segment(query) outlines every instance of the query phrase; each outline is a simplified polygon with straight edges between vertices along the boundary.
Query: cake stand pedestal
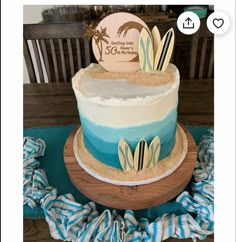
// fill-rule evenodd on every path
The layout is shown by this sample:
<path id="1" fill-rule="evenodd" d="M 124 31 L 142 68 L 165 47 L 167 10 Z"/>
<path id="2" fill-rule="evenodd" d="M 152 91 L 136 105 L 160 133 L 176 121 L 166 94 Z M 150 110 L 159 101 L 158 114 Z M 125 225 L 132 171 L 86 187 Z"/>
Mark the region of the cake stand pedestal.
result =
<path id="1" fill-rule="evenodd" d="M 75 157 L 73 147 L 73 141 L 78 127 L 75 128 L 66 141 L 64 148 L 64 161 L 70 178 L 75 187 L 86 196 L 93 201 L 106 206 L 118 209 L 130 209 L 134 210 L 148 208 L 159 205 L 170 200 L 178 195 L 186 186 L 191 179 L 197 157 L 197 148 L 194 140 L 189 131 L 182 125 L 181 126 L 185 133 L 188 141 L 188 149 L 185 158 L 180 166 L 170 175 L 156 182 L 150 183 L 145 185 L 129 186 L 115 185 L 98 180 L 84 171 L 78 163 Z"/>

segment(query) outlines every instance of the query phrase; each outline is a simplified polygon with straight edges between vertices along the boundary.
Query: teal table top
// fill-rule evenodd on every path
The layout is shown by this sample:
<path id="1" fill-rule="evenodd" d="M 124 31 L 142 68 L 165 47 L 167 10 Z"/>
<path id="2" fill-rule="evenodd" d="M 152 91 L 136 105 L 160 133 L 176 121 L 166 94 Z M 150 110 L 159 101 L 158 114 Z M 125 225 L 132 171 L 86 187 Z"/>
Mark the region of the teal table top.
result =
<path id="1" fill-rule="evenodd" d="M 89 199 L 79 192 L 76 188 L 71 182 L 64 163 L 63 150 L 64 152 L 64 145 L 68 137 L 73 130 L 77 126 L 73 125 L 69 125 L 65 126 L 60 126 L 37 128 L 30 128 L 24 129 L 23 136 L 29 136 L 43 139 L 46 144 L 46 150 L 44 156 L 37 159 L 40 161 L 40 168 L 45 170 L 48 180 L 50 185 L 57 188 L 58 196 L 66 193 L 71 193 L 74 197 L 77 202 L 84 204 L 90 201 Z M 173 213 L 177 215 L 188 213 L 181 204 L 177 203 L 174 198 L 170 201 L 155 207 L 146 209 L 139 210 L 135 210 L 135 217 L 145 217 L 150 219 L 154 219 L 159 216 L 165 213 Z M 37 219 L 44 218 L 44 214 L 39 204 L 37 207 L 32 209 L 28 205 L 24 205 L 24 218 Z M 187 128 L 193 136 L 197 144 L 201 141 L 201 136 L 205 134 L 209 127 L 202 127 L 187 126 Z M 98 212 L 101 212 L 108 207 L 106 207 L 96 203 Z M 118 210 L 121 215 L 125 211 Z M 188 186 L 184 189 L 188 191 Z M 107 208 L 112 210 L 114 208 Z"/>

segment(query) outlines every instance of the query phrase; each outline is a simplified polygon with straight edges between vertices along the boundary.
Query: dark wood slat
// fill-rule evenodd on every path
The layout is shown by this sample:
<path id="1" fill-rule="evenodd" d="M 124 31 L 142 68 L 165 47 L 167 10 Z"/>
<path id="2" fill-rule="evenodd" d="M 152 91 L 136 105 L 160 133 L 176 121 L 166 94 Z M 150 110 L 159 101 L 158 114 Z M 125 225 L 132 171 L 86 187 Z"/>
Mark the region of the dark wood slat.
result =
<path id="1" fill-rule="evenodd" d="M 179 93 L 179 97 L 178 110 L 179 113 L 200 114 L 205 114 L 214 113 L 214 97 L 213 93 Z"/>
<path id="2" fill-rule="evenodd" d="M 188 79 L 180 80 L 179 93 L 208 93 L 212 94 L 214 91 L 214 79 L 208 78 L 210 79 L 197 79 L 197 81 L 196 82 Z"/>
<path id="3" fill-rule="evenodd" d="M 74 66 L 73 55 L 72 48 L 71 39 L 67 39 L 67 43 L 69 56 L 70 68 L 71 74 L 71 78 L 73 77 L 75 72 L 74 71 Z"/>
<path id="4" fill-rule="evenodd" d="M 54 116 L 59 117 L 70 116 L 74 116 L 78 114 L 77 103 L 74 96 L 62 96 L 64 95 L 57 96 L 51 95 L 49 96 L 43 96 L 41 101 L 40 99 L 39 101 L 39 95 L 38 97 L 30 96 L 25 97 L 24 102 L 24 117 L 52 117 Z"/>
<path id="5" fill-rule="evenodd" d="M 183 125 L 200 126 L 214 126 L 214 114 L 183 114 L 179 113 L 178 116 L 178 121 L 182 123 Z"/>
<path id="6" fill-rule="evenodd" d="M 197 55 L 198 48 L 199 36 L 200 32 L 199 30 L 193 35 L 191 43 L 190 61 L 190 72 L 189 76 L 191 80 L 192 79 L 195 77 L 195 71 Z"/>
<path id="7" fill-rule="evenodd" d="M 43 56 L 45 63 L 46 73 L 47 71 L 48 82 L 51 83 L 52 81 L 52 79 L 50 67 L 48 56 L 47 50 L 46 47 L 45 41 L 44 39 L 40 39 L 42 40 L 38 40 L 40 41 L 42 50 Z"/>
<path id="8" fill-rule="evenodd" d="M 85 67 L 87 67 L 90 63 L 90 51 L 89 40 L 86 38 L 84 38 L 84 43 L 85 57 Z"/>
<path id="9" fill-rule="evenodd" d="M 203 40 L 201 51 L 200 63 L 199 66 L 200 66 L 199 69 L 199 78 L 203 78 L 203 74 L 205 63 L 206 54 L 207 46 L 207 40 L 206 38 L 204 39 Z"/>
<path id="10" fill-rule="evenodd" d="M 80 47 L 80 43 L 79 39 L 76 39 L 76 47 L 77 55 L 78 69 L 79 71 L 81 68 L 81 54 Z"/>
<path id="11" fill-rule="evenodd" d="M 210 60 L 209 63 L 208 74 L 208 78 L 212 78 L 213 77 L 213 73 L 214 59 L 214 41 L 211 48 Z"/>
<path id="12" fill-rule="evenodd" d="M 35 117 L 24 117 L 24 128 L 38 127 L 53 126 L 67 125 L 74 124 L 79 125 L 80 123 L 79 116 L 77 115 L 73 116 L 67 116 L 63 117 L 59 116 L 49 117 L 39 117 L 38 116 L 37 121 Z"/>
<path id="13" fill-rule="evenodd" d="M 40 57 L 38 48 L 36 40 L 31 40 L 32 42 L 32 44 L 34 52 L 35 57 L 38 70 L 40 83 L 45 83 L 42 69 L 41 59 Z"/>
<path id="14" fill-rule="evenodd" d="M 50 41 L 50 44 L 52 56 L 54 68 L 55 72 L 56 82 L 59 82 L 59 77 L 58 66 L 56 57 L 55 48 L 54 42 L 53 39 L 48 40 Z"/>
<path id="15" fill-rule="evenodd" d="M 61 82 L 63 83 L 54 83 L 46 84 L 48 83 L 38 85 L 36 84 L 29 84 L 31 85 L 25 84 L 23 85 L 24 95 L 25 96 L 35 96 L 54 95 L 74 95 L 74 92 L 72 88 L 72 84 L 71 83 L 67 83 Z"/>
<path id="16" fill-rule="evenodd" d="M 58 39 L 59 45 L 60 54 L 61 58 L 62 68 L 63 78 L 64 82 L 67 82 L 67 78 L 66 69 L 65 62 L 64 51 L 63 46 L 62 39 Z"/>
<path id="17" fill-rule="evenodd" d="M 33 24 L 24 24 L 23 27 L 24 34 L 26 39 L 41 39 L 43 34 L 44 36 L 46 32 L 47 37 L 45 38 L 50 39 L 57 38 L 55 39 L 62 38 L 82 38 L 84 33 L 85 23 L 77 22 L 75 23 L 56 23 L 58 24 L 53 23 Z M 63 31 L 60 30 L 63 29 Z"/>
<path id="18" fill-rule="evenodd" d="M 28 73 L 29 77 L 31 83 L 37 83 L 36 77 L 33 65 L 32 59 L 30 53 L 29 47 L 26 39 L 24 37 L 23 39 L 23 51 L 25 60 Z"/>

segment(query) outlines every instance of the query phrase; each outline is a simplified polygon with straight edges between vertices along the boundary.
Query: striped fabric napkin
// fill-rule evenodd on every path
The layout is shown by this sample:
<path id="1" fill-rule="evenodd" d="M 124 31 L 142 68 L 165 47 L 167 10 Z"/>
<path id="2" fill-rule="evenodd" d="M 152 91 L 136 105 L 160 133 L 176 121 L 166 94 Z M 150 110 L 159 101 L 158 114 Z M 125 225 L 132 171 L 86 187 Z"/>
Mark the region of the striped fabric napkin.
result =
<path id="1" fill-rule="evenodd" d="M 38 169 L 39 163 L 36 158 L 44 155 L 45 148 L 45 144 L 43 140 L 30 137 L 25 137 L 23 146 L 24 178 L 23 185 L 24 199 L 24 203 L 33 208 L 39 203 L 44 211 L 46 221 L 48 223 L 51 235 L 55 239 L 60 239 L 66 241 L 82 242 L 91 241 L 99 242 L 103 241 L 118 242 L 133 242 L 137 241 L 154 242 L 159 242 L 171 237 L 182 239 L 191 237 L 193 241 L 202 240 L 214 232 L 214 134 L 213 129 L 210 129 L 207 135 L 203 136 L 198 149 L 198 160 L 193 174 L 194 180 L 191 184 L 191 192 L 182 192 L 175 200 L 182 204 L 189 212 L 189 214 L 180 215 L 170 214 L 165 214 L 161 217 L 156 218 L 153 222 L 145 218 L 136 219 L 132 210 L 126 210 L 124 216 L 120 216 L 116 211 L 104 210 L 102 214 L 97 213 L 95 202 L 90 202 L 84 205 L 76 202 L 71 194 L 57 196 L 57 189 L 49 185 L 44 169 Z"/>

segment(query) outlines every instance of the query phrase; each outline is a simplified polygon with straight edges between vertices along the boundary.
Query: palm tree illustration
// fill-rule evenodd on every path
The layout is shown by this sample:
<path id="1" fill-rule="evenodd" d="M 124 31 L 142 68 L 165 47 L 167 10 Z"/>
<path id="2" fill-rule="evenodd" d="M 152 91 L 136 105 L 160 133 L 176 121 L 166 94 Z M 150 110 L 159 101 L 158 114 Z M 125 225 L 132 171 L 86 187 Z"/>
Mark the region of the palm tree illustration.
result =
<path id="1" fill-rule="evenodd" d="M 109 44 L 108 40 L 105 38 L 110 38 L 110 36 L 106 33 L 107 29 L 106 27 L 104 28 L 103 29 L 100 25 L 100 30 L 96 29 L 91 25 L 90 25 L 86 28 L 85 35 L 90 38 L 92 37 L 94 40 L 99 52 L 99 60 L 97 61 L 103 61 L 102 57 L 103 51 L 103 42 Z"/>

